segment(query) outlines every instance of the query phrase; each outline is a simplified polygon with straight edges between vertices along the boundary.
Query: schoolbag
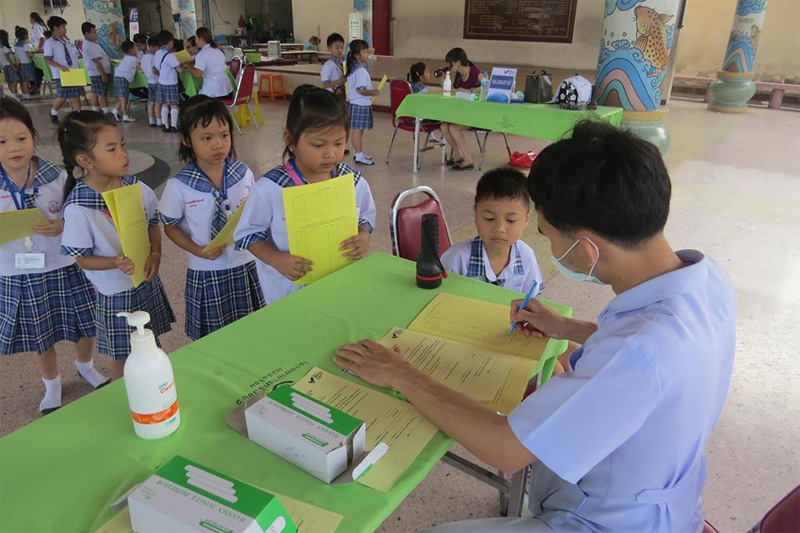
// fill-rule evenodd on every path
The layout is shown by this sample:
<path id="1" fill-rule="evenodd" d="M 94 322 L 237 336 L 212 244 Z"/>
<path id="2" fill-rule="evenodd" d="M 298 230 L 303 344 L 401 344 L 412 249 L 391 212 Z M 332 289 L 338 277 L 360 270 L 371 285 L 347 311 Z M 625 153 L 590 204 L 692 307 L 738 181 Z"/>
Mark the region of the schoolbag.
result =
<path id="1" fill-rule="evenodd" d="M 576 75 L 566 79 L 561 82 L 551 102 L 556 103 L 563 109 L 577 109 L 581 106 L 589 103 L 592 95 L 592 86 L 588 79 L 580 75 Z"/>

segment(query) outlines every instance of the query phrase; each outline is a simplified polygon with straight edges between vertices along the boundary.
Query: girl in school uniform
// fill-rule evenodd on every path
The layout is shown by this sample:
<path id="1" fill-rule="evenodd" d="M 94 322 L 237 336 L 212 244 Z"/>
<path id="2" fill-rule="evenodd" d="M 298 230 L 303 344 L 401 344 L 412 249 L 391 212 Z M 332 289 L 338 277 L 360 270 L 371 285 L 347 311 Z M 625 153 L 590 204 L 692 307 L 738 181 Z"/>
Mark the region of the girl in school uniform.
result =
<path id="1" fill-rule="evenodd" d="M 54 101 L 50 114 L 51 123 L 58 125 L 58 112 L 67 99 L 71 100 L 72 110 L 81 110 L 81 97 L 85 94 L 84 87 L 63 87 L 60 82 L 61 72 L 74 68 L 79 68 L 78 51 L 74 43 L 66 37 L 67 21 L 60 17 L 54 16 L 47 20 L 53 34 L 44 42 L 44 57 L 51 69 L 51 76 L 56 87 L 57 97 Z"/>
<path id="2" fill-rule="evenodd" d="M 95 290 L 71 258 L 59 254 L 61 246 L 63 189 L 68 176 L 64 170 L 34 155 L 36 134 L 30 114 L 20 103 L 4 97 L 0 102 L 0 212 L 38 208 L 48 223 L 33 228 L 33 235 L 0 244 L 0 355 L 28 352 L 37 352 L 36 360 L 46 389 L 39 410 L 46 414 L 61 407 L 61 381 L 56 360 L 55 343 L 66 340 L 76 343 L 77 359 L 75 363 L 79 375 L 96 388 L 110 381 L 93 367 Z"/>
<path id="3" fill-rule="evenodd" d="M 211 31 L 207 28 L 201 26 L 196 33 L 196 44 L 199 51 L 195 58 L 194 66 L 190 69 L 193 76 L 203 78 L 203 84 L 199 94 L 215 98 L 226 96 L 233 92 L 233 87 L 227 74 L 228 69 L 224 54 L 213 40 Z"/>
<path id="4" fill-rule="evenodd" d="M 17 59 L 19 66 L 19 73 L 21 89 L 23 96 L 23 101 L 31 98 L 30 93 L 31 87 L 35 84 L 36 74 L 32 59 L 31 45 L 28 41 L 28 33 L 27 29 L 21 27 L 17 27 L 15 33 L 16 41 L 14 45 L 14 53 Z"/>
<path id="5" fill-rule="evenodd" d="M 129 160 L 122 136 L 113 120 L 97 111 L 77 111 L 69 114 L 58 130 L 58 137 L 68 177 L 65 188 L 64 231 L 61 254 L 73 257 L 98 290 L 95 320 L 97 335 L 97 352 L 110 355 L 113 360 L 111 370 L 112 378 L 121 378 L 125 360 L 130 352 L 130 339 L 131 329 L 124 318 L 117 317 L 117 313 L 141 310 L 149 313 L 151 319 L 148 327 L 156 337 L 169 331 L 175 318 L 158 274 L 161 257 L 161 234 L 158 226 L 157 201 L 153 190 L 128 173 Z M 132 260 L 123 254 L 120 238 L 102 195 L 103 192 L 138 183 L 141 190 L 149 230 L 150 254 L 144 266 L 144 281 L 135 288 L 131 278 L 135 266 Z M 73 176 L 78 167 L 83 175 L 79 180 Z"/>
<path id="6" fill-rule="evenodd" d="M 283 199 L 283 188 L 316 183 L 350 173 L 355 174 L 355 188 L 358 222 L 358 233 L 342 242 L 340 248 L 345 257 L 356 260 L 367 254 L 376 218 L 376 207 L 368 184 L 361 173 L 342 162 L 349 124 L 347 110 L 336 96 L 327 90 L 309 85 L 302 85 L 295 90 L 289 107 L 284 138 L 286 145 L 284 152 L 285 163 L 267 172 L 255 185 L 234 234 L 237 249 L 247 249 L 258 259 L 257 266 L 261 285 L 267 305 L 303 287 L 292 283 L 313 269 L 311 260 L 290 254 Z"/>
<path id="7" fill-rule="evenodd" d="M 166 234 L 176 245 L 187 251 L 189 263 L 185 290 L 186 310 L 186 333 L 189 338 L 196 340 L 256 311 L 265 305 L 257 274 L 255 259 L 249 252 L 235 250 L 233 246 L 223 245 L 207 251 L 203 250 L 219 232 L 247 198 L 254 185 L 254 175 L 247 166 L 236 160 L 232 139 L 233 125 L 231 115 L 220 101 L 203 95 L 198 95 L 182 103 L 179 116 L 181 143 L 179 150 L 180 158 L 188 164 L 172 178 L 168 180 L 159 204 L 159 214 Z"/>
<path id="8" fill-rule="evenodd" d="M 407 76 L 407 80 L 411 86 L 412 92 L 415 93 L 427 93 L 428 89 L 425 84 L 430 81 L 430 76 L 426 64 L 423 62 L 417 62 L 412 65 Z"/>
<path id="9" fill-rule="evenodd" d="M 373 118 L 371 102 L 372 97 L 379 95 L 379 91 L 372 88 L 372 83 L 369 72 L 365 65 L 369 56 L 368 44 L 365 40 L 357 39 L 352 41 L 346 58 L 347 86 L 350 116 L 350 128 L 352 132 L 352 142 L 355 153 L 354 159 L 356 164 L 370 165 L 374 164 L 373 158 L 363 152 L 363 141 L 364 131 L 373 129 Z"/>
<path id="10" fill-rule="evenodd" d="M 14 52 L 11 50 L 9 42 L 9 33 L 5 30 L 0 30 L 0 53 L 2 56 L 3 74 L 8 85 L 11 97 L 17 99 L 17 87 L 20 80 L 19 74 Z"/>

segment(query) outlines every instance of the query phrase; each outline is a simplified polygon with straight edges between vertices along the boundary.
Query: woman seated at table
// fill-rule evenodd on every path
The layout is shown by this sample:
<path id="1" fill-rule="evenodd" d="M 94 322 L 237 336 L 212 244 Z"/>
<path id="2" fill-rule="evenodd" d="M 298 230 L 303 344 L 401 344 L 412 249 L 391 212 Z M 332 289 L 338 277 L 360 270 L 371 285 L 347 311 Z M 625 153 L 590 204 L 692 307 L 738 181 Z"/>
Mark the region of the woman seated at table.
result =
<path id="1" fill-rule="evenodd" d="M 198 93 L 214 98 L 227 96 L 233 92 L 233 88 L 227 73 L 228 68 L 226 63 L 224 54 L 213 40 L 211 30 L 205 27 L 199 27 L 195 37 L 196 45 L 199 51 L 195 58 L 194 66 L 189 69 L 194 77 L 203 77 L 203 85 Z"/>
<path id="2" fill-rule="evenodd" d="M 484 77 L 481 71 L 471 62 L 463 49 L 458 47 L 450 50 L 446 55 L 445 60 L 449 65 L 452 78 L 452 90 L 471 92 L 480 92 L 480 82 Z M 452 149 L 452 158 L 447 160 L 446 164 L 456 170 L 472 170 L 474 166 L 463 132 L 471 127 L 450 123 L 442 123 L 441 129 Z"/>

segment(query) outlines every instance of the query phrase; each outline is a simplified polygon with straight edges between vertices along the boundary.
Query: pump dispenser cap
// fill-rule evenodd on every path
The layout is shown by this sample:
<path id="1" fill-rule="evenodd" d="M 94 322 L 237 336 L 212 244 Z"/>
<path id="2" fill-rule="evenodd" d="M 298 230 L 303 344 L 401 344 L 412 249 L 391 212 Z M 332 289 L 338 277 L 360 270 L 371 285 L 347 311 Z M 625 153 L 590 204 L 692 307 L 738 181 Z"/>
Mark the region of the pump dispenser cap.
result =
<path id="1" fill-rule="evenodd" d="M 152 348 L 156 348 L 155 338 L 152 332 L 144 327 L 150 320 L 150 315 L 144 311 L 136 311 L 131 313 L 125 312 L 121 312 L 117 313 L 117 317 L 125 317 L 130 326 L 137 328 L 137 330 L 131 334 L 131 343 L 132 351 L 137 351 L 148 350 Z"/>

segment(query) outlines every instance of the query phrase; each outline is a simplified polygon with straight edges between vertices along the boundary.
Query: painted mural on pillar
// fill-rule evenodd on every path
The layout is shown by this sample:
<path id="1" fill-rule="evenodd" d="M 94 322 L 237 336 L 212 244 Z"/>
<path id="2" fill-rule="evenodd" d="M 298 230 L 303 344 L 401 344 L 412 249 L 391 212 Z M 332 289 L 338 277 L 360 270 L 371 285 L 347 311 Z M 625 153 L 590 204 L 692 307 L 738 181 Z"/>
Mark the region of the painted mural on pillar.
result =
<path id="1" fill-rule="evenodd" d="M 372 31 L 372 0 L 353 0 L 354 12 L 360 12 L 363 16 L 363 38 L 368 44 L 370 48 L 373 46 Z"/>
<path id="2" fill-rule="evenodd" d="M 120 46 L 126 37 L 123 21 L 123 16 L 120 1 L 96 0 L 83 0 L 83 5 L 87 21 L 92 23 L 97 27 L 98 42 L 108 55 L 112 58 L 121 58 Z"/>
<path id="3" fill-rule="evenodd" d="M 194 0 L 178 0 L 178 8 L 181 17 L 180 24 L 181 36 L 185 39 L 195 35 L 197 30 L 196 5 Z"/>
<path id="4" fill-rule="evenodd" d="M 736 73 L 749 73 L 753 71 L 758 42 L 765 16 L 768 0 L 739 0 L 723 63 L 722 71 Z"/>
<path id="5" fill-rule="evenodd" d="M 602 105 L 615 106 L 637 111 L 653 111 L 659 109 L 661 98 L 660 87 L 664 77 L 673 43 L 675 17 L 679 0 L 605 0 L 603 37 L 598 63 L 595 93 L 596 101 Z"/>

